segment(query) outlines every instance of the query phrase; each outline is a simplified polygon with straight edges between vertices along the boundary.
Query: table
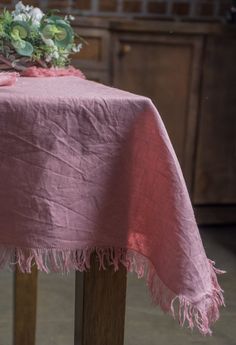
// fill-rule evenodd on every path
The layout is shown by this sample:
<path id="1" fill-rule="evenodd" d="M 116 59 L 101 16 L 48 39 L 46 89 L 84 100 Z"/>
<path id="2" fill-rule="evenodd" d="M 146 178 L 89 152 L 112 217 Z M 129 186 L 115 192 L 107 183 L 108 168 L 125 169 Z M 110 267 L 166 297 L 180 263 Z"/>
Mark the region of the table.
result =
<path id="1" fill-rule="evenodd" d="M 0 267 L 17 262 L 15 297 L 15 345 L 34 343 L 36 283 L 37 270 L 28 276 L 34 266 L 43 272 L 77 270 L 76 294 L 75 344 L 86 344 L 121 345 L 123 341 L 126 277 L 126 271 L 136 272 L 139 277 L 145 278 L 154 303 L 174 316 L 179 307 L 178 319 L 182 326 L 186 321 L 190 328 L 197 327 L 202 334 L 211 334 L 210 326 L 219 318 L 218 307 L 224 303 L 222 291 L 217 281 L 216 273 L 221 273 L 206 256 L 202 243 L 181 169 L 161 118 L 151 100 L 145 97 L 112 88 L 90 81 L 71 76 L 58 78 L 20 78 L 16 85 L 10 88 L 0 88 L 0 236 Z M 22 324 L 22 312 L 28 323 Z"/>
<path id="2" fill-rule="evenodd" d="M 126 271 L 123 266 L 116 272 L 111 268 L 100 271 L 98 267 L 98 263 L 94 254 L 91 261 L 91 268 L 87 273 L 76 272 L 75 295 L 74 343 L 74 345 L 88 345 L 92 344 L 97 345 L 103 344 L 106 345 L 122 345 L 124 341 L 125 310 L 126 292 Z M 31 274 L 25 274 L 16 269 L 15 273 L 14 294 L 14 345 L 35 345 L 36 326 L 37 322 L 36 318 L 37 308 L 37 281 L 38 273 L 35 266 Z"/>

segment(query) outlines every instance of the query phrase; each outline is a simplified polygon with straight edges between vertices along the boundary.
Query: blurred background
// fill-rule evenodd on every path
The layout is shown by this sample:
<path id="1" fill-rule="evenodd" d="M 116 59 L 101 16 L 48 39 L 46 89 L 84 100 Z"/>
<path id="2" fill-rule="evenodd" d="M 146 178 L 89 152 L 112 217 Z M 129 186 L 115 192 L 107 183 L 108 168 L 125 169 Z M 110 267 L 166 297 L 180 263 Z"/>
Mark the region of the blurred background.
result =
<path id="1" fill-rule="evenodd" d="M 69 13 L 75 16 L 74 26 L 79 34 L 89 43 L 71 62 L 83 71 L 89 79 L 150 97 L 159 111 L 166 127 L 183 170 L 203 240 L 208 256 L 215 260 L 218 267 L 228 270 L 228 274 L 221 277 L 221 283 L 226 292 L 226 302 L 228 306 L 222 313 L 220 321 L 215 325 L 213 338 L 204 338 L 185 329 L 181 331 L 175 322 L 150 305 L 144 283 L 130 274 L 128 278 L 125 345 L 199 344 L 236 345 L 236 304 L 235 300 L 236 282 L 236 111 L 236 1 L 220 0 L 91 0 L 23 1 L 45 9 L 59 8 L 63 13 Z M 74 287 L 74 275 L 63 276 L 40 274 L 38 292 L 38 312 L 37 345 L 73 345 Z M 12 274 L 7 271 L 0 273 L 0 314 L 5 316 L 0 318 L 0 345 L 11 345 L 12 309 Z M 14 2 L 10 0 L 0 0 L 0 7 L 12 7 Z"/>

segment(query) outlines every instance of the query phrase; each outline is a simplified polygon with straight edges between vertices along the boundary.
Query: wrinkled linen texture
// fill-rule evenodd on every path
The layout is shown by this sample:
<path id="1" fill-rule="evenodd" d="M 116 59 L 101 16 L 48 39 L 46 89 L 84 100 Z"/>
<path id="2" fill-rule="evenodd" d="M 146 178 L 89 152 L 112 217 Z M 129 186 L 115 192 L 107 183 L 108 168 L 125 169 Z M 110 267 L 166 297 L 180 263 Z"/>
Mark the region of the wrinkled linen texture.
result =
<path id="1" fill-rule="evenodd" d="M 224 304 L 222 292 L 215 275 L 222 272 L 214 268 L 214 263 L 206 257 L 181 169 L 160 116 L 150 99 L 112 88 L 90 81 L 70 76 L 61 78 L 20 78 L 14 87 L 0 89 L 0 244 L 1 248 L 0 265 L 17 263 L 23 272 L 30 272 L 33 261 L 43 271 L 68 271 L 72 269 L 82 270 L 89 269 L 91 252 L 96 251 L 102 269 L 106 263 L 113 264 L 116 270 L 121 263 L 130 271 L 135 271 L 139 277 L 145 277 L 154 302 L 164 310 L 178 316 L 180 323 L 188 322 L 189 327 L 197 326 L 202 334 L 211 334 L 210 326 L 219 316 L 218 306 Z"/>
<path id="2" fill-rule="evenodd" d="M 0 87 L 5 86 L 13 86 L 16 82 L 19 75 L 18 73 L 14 72 L 0 72 Z"/>

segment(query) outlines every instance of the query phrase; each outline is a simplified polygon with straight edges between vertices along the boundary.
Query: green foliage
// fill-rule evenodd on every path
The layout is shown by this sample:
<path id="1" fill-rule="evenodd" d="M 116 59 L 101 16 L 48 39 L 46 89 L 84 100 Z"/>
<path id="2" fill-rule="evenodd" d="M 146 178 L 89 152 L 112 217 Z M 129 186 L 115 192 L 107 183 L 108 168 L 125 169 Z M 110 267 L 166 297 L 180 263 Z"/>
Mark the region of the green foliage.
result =
<path id="1" fill-rule="evenodd" d="M 2 13 L 1 15 L 0 13 L 0 23 L 4 23 L 6 25 L 10 25 L 12 23 L 13 19 L 12 15 L 8 10 L 4 9 Z"/>
<path id="2" fill-rule="evenodd" d="M 12 37 L 15 36 L 19 37 L 21 39 L 26 39 L 28 37 L 31 30 L 30 26 L 27 22 L 19 21 L 13 21 L 11 25 L 11 35 Z"/>
<path id="3" fill-rule="evenodd" d="M 20 39 L 21 40 L 16 40 L 12 41 L 12 44 L 16 51 L 19 55 L 27 57 L 31 57 L 33 53 L 34 48 L 33 47 L 31 44 L 31 43 L 28 42 Z"/>
<path id="4" fill-rule="evenodd" d="M 0 53 L 7 57 L 15 55 L 15 61 L 22 57 L 27 57 L 33 62 L 43 62 L 49 67 L 62 67 L 68 65 L 70 61 L 70 55 L 79 51 L 79 47 L 78 42 L 86 43 L 81 37 L 74 33 L 68 16 L 64 18 L 60 17 L 57 10 L 44 14 L 39 9 L 35 9 L 35 13 L 41 16 L 34 16 L 32 9 L 29 9 L 22 4 L 22 9 L 17 11 L 11 12 L 5 9 L 0 15 Z"/>

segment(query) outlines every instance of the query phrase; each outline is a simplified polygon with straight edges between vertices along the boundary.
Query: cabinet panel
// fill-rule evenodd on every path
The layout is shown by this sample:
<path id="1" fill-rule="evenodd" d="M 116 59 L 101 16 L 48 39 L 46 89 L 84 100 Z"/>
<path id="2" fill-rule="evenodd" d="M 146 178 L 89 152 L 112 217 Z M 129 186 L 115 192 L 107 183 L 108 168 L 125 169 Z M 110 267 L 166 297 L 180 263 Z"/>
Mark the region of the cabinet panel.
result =
<path id="1" fill-rule="evenodd" d="M 202 43 L 201 38 L 197 37 L 162 35 L 128 35 L 124 34 L 113 37 L 116 44 L 114 54 L 114 86 L 133 92 L 147 96 L 152 99 L 160 113 L 165 124 L 170 137 L 185 174 L 189 189 L 191 189 L 193 160 L 195 141 L 195 135 L 198 101 L 198 93 L 200 73 L 200 66 L 202 47 Z"/>
<path id="2" fill-rule="evenodd" d="M 83 72 L 88 80 L 90 80 L 107 85 L 110 85 L 110 76 L 108 72 L 107 71 L 93 70 L 89 70 L 83 69 Z"/>
<path id="3" fill-rule="evenodd" d="M 195 204 L 231 204 L 236 203 L 236 115 L 235 111 L 236 107 L 236 38 L 224 36 L 212 36 L 207 39 L 206 54 L 203 76 L 203 84 L 201 106 L 201 112 L 198 143 L 196 171 L 194 190 L 194 200 Z"/>
<path id="4" fill-rule="evenodd" d="M 75 27 L 75 31 L 87 42 L 87 45 L 84 44 L 84 46 L 80 53 L 73 55 L 72 64 L 81 68 L 98 69 L 109 69 L 110 53 L 110 34 L 108 30 L 102 29 L 91 29 L 87 28 Z"/>

